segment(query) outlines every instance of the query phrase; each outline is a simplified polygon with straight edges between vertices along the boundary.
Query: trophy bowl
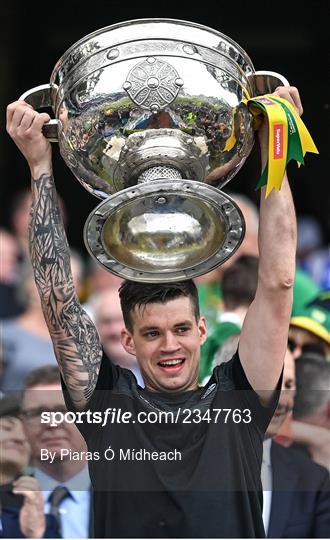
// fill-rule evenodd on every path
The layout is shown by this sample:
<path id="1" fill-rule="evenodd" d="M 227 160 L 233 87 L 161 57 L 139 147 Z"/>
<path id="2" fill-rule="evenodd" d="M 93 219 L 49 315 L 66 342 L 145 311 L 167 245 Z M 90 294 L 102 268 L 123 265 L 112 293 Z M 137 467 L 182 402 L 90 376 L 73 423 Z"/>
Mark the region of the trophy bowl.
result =
<path id="1" fill-rule="evenodd" d="M 220 189 L 240 170 L 255 144 L 252 117 L 242 100 L 274 90 L 278 85 L 287 83 L 281 76 L 272 72 L 256 72 L 250 59 L 241 47 L 228 37 L 210 28 L 191 22 L 168 19 L 140 19 L 120 23 L 96 31 L 80 40 L 64 53 L 54 68 L 49 83 L 30 90 L 20 97 L 37 109 L 51 107 L 56 118 L 44 126 L 44 135 L 52 141 L 58 141 L 61 155 L 69 168 L 86 190 L 103 200 L 89 216 L 85 224 L 84 239 L 89 253 L 104 267 L 118 276 L 137 281 L 172 281 L 191 278 L 206 273 L 224 262 L 237 250 L 244 236 L 244 220 L 238 205 Z"/>

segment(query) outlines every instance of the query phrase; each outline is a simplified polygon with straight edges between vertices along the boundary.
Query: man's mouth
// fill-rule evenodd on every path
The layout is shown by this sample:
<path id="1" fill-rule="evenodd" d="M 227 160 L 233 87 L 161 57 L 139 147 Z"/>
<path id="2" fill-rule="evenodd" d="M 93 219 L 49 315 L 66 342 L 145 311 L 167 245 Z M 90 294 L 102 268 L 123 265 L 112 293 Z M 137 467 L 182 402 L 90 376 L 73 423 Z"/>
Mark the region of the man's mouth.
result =
<path id="1" fill-rule="evenodd" d="M 168 359 L 158 362 L 158 366 L 163 369 L 167 371 L 176 371 L 180 369 L 183 365 L 185 361 L 185 358 L 178 358 L 176 359 Z"/>
<path id="2" fill-rule="evenodd" d="M 21 452 L 24 446 L 25 445 L 21 442 L 13 442 L 9 441 L 5 443 L 3 443 L 3 448 L 7 450 L 13 450 Z"/>
<path id="3" fill-rule="evenodd" d="M 50 437 L 46 439 L 43 440 L 43 444 L 51 446 L 52 445 L 61 445 L 68 440 L 67 439 L 65 436 L 57 436 L 55 437 Z"/>

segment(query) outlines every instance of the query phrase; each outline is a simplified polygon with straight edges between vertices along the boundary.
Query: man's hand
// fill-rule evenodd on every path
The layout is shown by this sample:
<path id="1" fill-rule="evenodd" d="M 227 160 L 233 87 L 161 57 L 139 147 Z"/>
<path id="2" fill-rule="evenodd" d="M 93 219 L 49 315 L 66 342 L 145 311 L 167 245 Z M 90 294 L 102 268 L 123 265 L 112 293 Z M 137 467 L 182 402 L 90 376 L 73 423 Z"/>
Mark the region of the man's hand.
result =
<path id="1" fill-rule="evenodd" d="M 42 538 L 44 534 L 46 526 L 46 523 L 44 511 L 44 501 L 38 481 L 34 478 L 29 476 L 22 476 L 13 482 L 13 493 L 17 495 L 23 495 L 24 499 L 24 503 L 20 510 L 19 517 L 19 523 L 22 534 L 28 538 Z"/>
<path id="2" fill-rule="evenodd" d="M 50 174 L 52 167 L 51 162 L 52 156 L 51 145 L 47 139 L 43 136 L 42 129 L 43 125 L 51 119 L 47 113 L 39 113 L 33 109 L 30 105 L 23 101 L 17 101 L 7 106 L 7 131 L 27 161 L 29 165 L 31 172 L 33 178 L 39 178 L 41 174 Z"/>
<path id="3" fill-rule="evenodd" d="M 289 87 L 283 86 L 281 86 L 276 89 L 272 95 L 277 96 L 287 100 L 288 101 L 294 106 L 296 110 L 300 117 L 303 113 L 303 109 L 298 89 L 295 87 L 287 86 Z"/>

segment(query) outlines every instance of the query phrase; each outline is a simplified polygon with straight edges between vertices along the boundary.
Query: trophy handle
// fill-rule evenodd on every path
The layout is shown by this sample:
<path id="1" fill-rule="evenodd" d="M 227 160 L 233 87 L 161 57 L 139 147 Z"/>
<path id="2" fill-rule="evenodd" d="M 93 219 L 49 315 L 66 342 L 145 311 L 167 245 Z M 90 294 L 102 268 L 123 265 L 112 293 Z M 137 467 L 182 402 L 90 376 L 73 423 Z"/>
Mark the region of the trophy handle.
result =
<path id="1" fill-rule="evenodd" d="M 289 83 L 285 77 L 275 72 L 261 70 L 263 71 L 258 71 L 252 74 L 247 77 L 250 83 L 253 90 L 253 95 L 250 97 L 253 97 L 264 94 L 273 93 L 278 86 L 289 86 Z"/>
<path id="2" fill-rule="evenodd" d="M 47 107 L 52 107 L 52 97 L 57 90 L 57 86 L 55 85 L 44 84 L 33 88 L 27 91 L 21 95 L 19 99 L 24 101 L 30 105 L 36 110 Z M 58 136 L 60 124 L 60 121 L 56 119 L 52 119 L 47 123 L 43 126 L 42 131 L 45 137 L 51 142 L 58 142 Z"/>

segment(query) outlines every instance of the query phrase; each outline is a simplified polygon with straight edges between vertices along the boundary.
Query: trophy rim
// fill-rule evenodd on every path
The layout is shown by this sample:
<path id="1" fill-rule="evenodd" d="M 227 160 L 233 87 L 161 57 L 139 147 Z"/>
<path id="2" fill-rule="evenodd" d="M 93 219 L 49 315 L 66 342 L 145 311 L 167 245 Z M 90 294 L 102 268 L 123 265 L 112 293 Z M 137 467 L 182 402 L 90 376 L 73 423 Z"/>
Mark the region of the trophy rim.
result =
<path id="1" fill-rule="evenodd" d="M 247 52 L 234 40 L 225 34 L 206 25 L 181 19 L 167 18 L 142 18 L 140 19 L 132 19 L 120 22 L 100 28 L 84 36 L 69 47 L 61 56 L 56 63 L 51 75 L 50 81 L 55 81 L 57 73 L 65 63 L 75 49 L 92 39 L 108 31 L 130 26 L 135 25 L 140 25 L 146 23 L 176 23 L 185 26 L 205 31 L 217 37 L 223 38 L 226 42 L 235 47 L 242 56 L 253 72 L 255 71 L 253 63 Z M 175 41 L 180 41 L 178 38 L 170 38 Z M 126 41 L 124 38 L 122 43 Z M 119 40 L 117 45 L 121 43 Z M 214 48 L 211 45 L 210 48 Z"/>
<path id="2" fill-rule="evenodd" d="M 167 179 L 162 178 L 125 189 L 103 200 L 90 214 L 85 223 L 83 236 L 86 248 L 91 257 L 106 270 L 123 279 L 144 283 L 157 283 L 193 279 L 215 269 L 229 259 L 239 248 L 245 236 L 245 221 L 242 211 L 232 197 L 216 188 L 201 182 L 189 180 L 179 180 L 169 183 Z M 189 193 L 196 196 L 205 202 L 210 203 L 221 218 L 226 221 L 227 229 L 224 240 L 214 253 L 204 260 L 184 269 L 169 270 L 163 271 L 135 269 L 122 263 L 106 252 L 101 239 L 96 248 L 95 231 L 102 238 L 102 229 L 113 210 L 117 210 L 121 206 L 135 198 L 140 198 L 148 195 L 161 196 L 167 191 L 171 190 L 175 194 L 179 194 L 178 187 L 181 188 L 180 195 Z M 228 214 L 221 210 L 228 202 L 230 207 Z"/>

